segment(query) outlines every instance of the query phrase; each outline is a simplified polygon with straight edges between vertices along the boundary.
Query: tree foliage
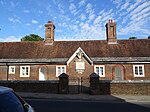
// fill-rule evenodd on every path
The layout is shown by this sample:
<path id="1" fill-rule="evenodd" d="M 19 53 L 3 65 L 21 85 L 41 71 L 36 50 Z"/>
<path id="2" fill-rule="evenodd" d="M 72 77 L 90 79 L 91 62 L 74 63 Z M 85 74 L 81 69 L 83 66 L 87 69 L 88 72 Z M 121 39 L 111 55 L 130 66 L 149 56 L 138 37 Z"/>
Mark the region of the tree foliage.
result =
<path id="1" fill-rule="evenodd" d="M 41 38 L 39 35 L 33 34 L 29 34 L 31 35 L 27 35 L 22 38 L 21 37 L 21 41 L 43 41 L 44 39 L 45 38 Z"/>
<path id="2" fill-rule="evenodd" d="M 128 39 L 137 39 L 137 37 L 131 37 Z"/>
<path id="3" fill-rule="evenodd" d="M 150 39 L 150 36 L 148 36 L 148 39 Z"/>

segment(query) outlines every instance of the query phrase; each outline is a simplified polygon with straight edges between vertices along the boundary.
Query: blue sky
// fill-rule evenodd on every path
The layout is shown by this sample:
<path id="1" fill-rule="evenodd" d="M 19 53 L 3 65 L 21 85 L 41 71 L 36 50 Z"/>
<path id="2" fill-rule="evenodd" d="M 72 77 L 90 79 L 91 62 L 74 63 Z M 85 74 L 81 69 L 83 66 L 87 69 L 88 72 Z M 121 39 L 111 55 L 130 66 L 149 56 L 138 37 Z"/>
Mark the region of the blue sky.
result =
<path id="1" fill-rule="evenodd" d="M 114 19 L 117 23 L 117 39 L 127 39 L 132 36 L 140 38 L 147 38 L 150 34 L 150 0 L 0 0 L 0 42 L 7 41 L 20 41 L 20 38 L 26 35 L 33 34 L 31 33 L 37 34 L 44 38 L 45 37 L 44 32 L 44 24 L 49 20 L 53 21 L 56 27 L 55 32 L 55 40 L 102 40 L 106 39 L 106 32 L 105 25 L 108 19 Z"/>

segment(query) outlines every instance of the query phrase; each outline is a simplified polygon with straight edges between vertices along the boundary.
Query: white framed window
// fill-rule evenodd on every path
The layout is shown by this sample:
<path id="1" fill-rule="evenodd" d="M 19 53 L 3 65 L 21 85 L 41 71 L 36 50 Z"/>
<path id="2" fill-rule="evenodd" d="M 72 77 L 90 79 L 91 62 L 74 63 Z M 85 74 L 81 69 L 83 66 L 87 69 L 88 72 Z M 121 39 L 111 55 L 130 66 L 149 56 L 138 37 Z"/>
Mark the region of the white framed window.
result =
<path id="1" fill-rule="evenodd" d="M 94 68 L 94 72 L 101 77 L 105 77 L 105 66 L 103 65 L 95 65 Z"/>
<path id="2" fill-rule="evenodd" d="M 133 69 L 134 77 L 144 77 L 145 76 L 144 71 L 144 65 L 133 65 Z"/>
<path id="3" fill-rule="evenodd" d="M 30 66 L 20 66 L 20 77 L 29 77 L 30 75 Z"/>
<path id="4" fill-rule="evenodd" d="M 63 73 L 66 73 L 66 66 L 64 65 L 60 66 L 56 66 L 56 77 L 57 77 Z"/>
<path id="5" fill-rule="evenodd" d="M 9 66 L 9 74 L 15 74 L 15 66 Z"/>

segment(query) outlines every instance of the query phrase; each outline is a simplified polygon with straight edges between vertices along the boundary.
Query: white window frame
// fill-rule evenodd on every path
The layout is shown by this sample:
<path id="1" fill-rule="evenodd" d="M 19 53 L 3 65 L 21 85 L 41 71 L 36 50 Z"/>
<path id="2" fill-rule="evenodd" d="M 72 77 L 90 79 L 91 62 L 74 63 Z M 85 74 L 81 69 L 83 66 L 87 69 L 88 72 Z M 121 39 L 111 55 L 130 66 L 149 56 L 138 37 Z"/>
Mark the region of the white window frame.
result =
<path id="1" fill-rule="evenodd" d="M 20 66 L 20 77 L 30 77 L 30 66 Z M 25 72 L 24 70 L 25 75 L 23 75 L 23 68 L 25 68 Z M 26 70 L 28 67 L 28 73 L 26 73 L 27 71 Z"/>
<path id="2" fill-rule="evenodd" d="M 15 66 L 9 66 L 9 74 L 15 74 Z M 11 70 L 14 69 L 14 71 Z"/>
<path id="3" fill-rule="evenodd" d="M 66 66 L 64 65 L 60 65 L 56 66 L 56 77 L 60 77 L 58 76 L 61 75 L 63 73 L 66 73 Z M 59 75 L 58 70 L 59 66 L 61 69 L 61 73 Z M 62 70 L 63 66 L 64 68 L 64 72 Z"/>
<path id="4" fill-rule="evenodd" d="M 105 66 L 103 65 L 94 65 L 94 72 L 101 77 L 105 77 Z M 103 68 L 103 75 L 101 74 L 97 74 L 96 71 L 97 66 L 99 69 L 99 73 L 101 73 L 100 70 L 100 68 Z"/>
<path id="5" fill-rule="evenodd" d="M 145 77 L 144 66 L 145 65 L 133 65 L 133 71 L 134 77 Z M 142 67 L 142 73 L 144 74 L 140 75 L 139 68 L 139 67 Z M 135 67 L 138 67 L 138 74 L 135 73 Z"/>

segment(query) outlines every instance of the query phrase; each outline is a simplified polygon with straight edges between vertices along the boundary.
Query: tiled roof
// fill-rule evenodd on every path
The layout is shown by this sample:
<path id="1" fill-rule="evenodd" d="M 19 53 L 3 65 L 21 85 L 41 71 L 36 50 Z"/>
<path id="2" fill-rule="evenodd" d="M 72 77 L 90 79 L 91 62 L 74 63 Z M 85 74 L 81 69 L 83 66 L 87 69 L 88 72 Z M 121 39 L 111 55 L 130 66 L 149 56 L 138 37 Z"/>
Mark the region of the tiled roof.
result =
<path id="1" fill-rule="evenodd" d="M 0 59 L 33 59 L 48 58 L 46 59 L 53 58 L 70 58 L 73 53 L 80 47 L 83 49 L 86 54 L 90 57 L 150 57 L 150 39 L 137 39 L 135 40 L 117 40 L 117 44 L 107 44 L 109 43 L 105 40 L 101 40 L 85 41 L 55 41 L 53 45 L 45 45 L 45 43 L 43 42 L 0 42 Z"/>

